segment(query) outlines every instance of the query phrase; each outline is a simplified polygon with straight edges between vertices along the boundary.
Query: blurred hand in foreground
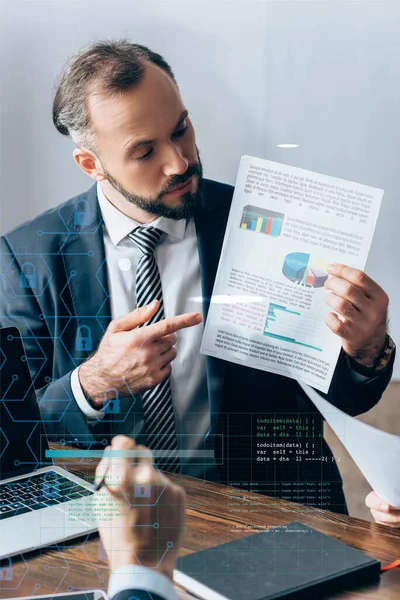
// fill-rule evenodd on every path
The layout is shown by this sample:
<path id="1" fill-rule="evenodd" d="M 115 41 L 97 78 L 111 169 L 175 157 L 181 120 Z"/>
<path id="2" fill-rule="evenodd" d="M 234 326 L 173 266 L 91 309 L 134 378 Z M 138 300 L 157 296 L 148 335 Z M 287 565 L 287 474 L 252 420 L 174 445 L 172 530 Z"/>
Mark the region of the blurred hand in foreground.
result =
<path id="1" fill-rule="evenodd" d="M 102 544 L 110 562 L 110 571 L 113 572 L 123 566 L 135 564 L 153 568 L 172 579 L 176 561 L 179 555 L 184 526 L 185 506 L 185 493 L 181 487 L 172 483 L 152 465 L 151 451 L 143 446 L 137 446 L 133 440 L 125 436 L 119 435 L 112 439 L 112 445 L 106 448 L 105 456 L 97 466 L 95 483 L 99 483 L 105 474 L 105 483 L 95 495 L 94 508 Z M 127 455 L 135 450 L 141 456 L 135 457 Z"/>

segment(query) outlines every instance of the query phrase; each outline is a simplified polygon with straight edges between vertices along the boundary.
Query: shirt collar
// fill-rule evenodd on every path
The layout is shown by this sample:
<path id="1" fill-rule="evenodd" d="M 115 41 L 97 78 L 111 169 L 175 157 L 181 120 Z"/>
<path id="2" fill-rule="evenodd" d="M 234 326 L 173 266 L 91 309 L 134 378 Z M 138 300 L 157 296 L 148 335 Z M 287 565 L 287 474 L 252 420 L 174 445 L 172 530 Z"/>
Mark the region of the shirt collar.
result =
<path id="1" fill-rule="evenodd" d="M 121 212 L 106 198 L 99 182 L 97 182 L 97 196 L 102 215 L 103 221 L 112 242 L 116 246 L 131 233 L 134 228 L 138 226 L 149 226 L 156 227 L 172 237 L 180 240 L 184 239 L 187 223 L 185 219 L 177 220 L 168 219 L 164 217 L 158 217 L 152 222 L 144 225 L 139 223 Z"/>

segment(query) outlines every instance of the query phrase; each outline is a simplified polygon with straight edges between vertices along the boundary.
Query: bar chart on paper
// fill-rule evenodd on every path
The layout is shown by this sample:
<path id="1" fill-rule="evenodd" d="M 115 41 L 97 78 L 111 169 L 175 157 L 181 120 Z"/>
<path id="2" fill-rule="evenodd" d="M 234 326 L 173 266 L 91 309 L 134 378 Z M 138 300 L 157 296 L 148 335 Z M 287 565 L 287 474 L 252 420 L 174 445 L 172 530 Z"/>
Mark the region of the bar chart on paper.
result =
<path id="1" fill-rule="evenodd" d="M 317 350 L 322 352 L 324 343 L 327 339 L 327 335 L 323 330 L 327 328 L 323 325 L 317 326 L 315 317 L 305 315 L 299 312 L 271 302 L 269 306 L 263 334 L 268 337 L 288 342 Z"/>
<path id="2" fill-rule="evenodd" d="M 250 205 L 244 207 L 239 228 L 275 237 L 279 236 L 281 232 L 283 222 L 284 214 L 264 209 Z"/>

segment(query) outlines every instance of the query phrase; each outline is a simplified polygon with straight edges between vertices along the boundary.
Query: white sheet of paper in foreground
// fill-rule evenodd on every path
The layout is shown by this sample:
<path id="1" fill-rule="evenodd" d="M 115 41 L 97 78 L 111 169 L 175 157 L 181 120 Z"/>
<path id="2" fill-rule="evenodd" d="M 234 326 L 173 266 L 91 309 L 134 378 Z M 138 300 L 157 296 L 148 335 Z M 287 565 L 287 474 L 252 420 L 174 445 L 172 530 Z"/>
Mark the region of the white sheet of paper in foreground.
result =
<path id="1" fill-rule="evenodd" d="M 332 309 L 325 303 L 326 289 L 324 283 L 328 276 L 326 269 L 327 263 L 340 263 L 363 270 L 365 265 L 383 194 L 382 190 L 258 158 L 243 156 L 241 161 L 202 344 L 200 352 L 233 362 L 276 373 L 302 381 L 324 392 L 328 391 L 340 350 L 341 340 L 325 325 L 324 316 Z"/>
<path id="2" fill-rule="evenodd" d="M 400 510 L 400 469 L 399 465 L 400 455 L 400 436 L 388 433 L 375 428 L 374 427 L 346 414 L 325 400 L 312 388 L 299 382 L 302 388 L 337 435 L 371 486 L 380 497 L 394 507 Z"/>

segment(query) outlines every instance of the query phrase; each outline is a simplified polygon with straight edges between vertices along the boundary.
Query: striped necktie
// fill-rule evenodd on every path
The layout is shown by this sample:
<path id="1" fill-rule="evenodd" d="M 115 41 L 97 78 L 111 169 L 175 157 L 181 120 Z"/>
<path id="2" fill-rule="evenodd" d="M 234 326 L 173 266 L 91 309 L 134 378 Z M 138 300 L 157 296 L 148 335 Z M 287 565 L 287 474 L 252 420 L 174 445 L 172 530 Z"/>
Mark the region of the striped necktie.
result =
<path id="1" fill-rule="evenodd" d="M 142 394 L 143 408 L 148 445 L 152 449 L 157 450 L 156 457 L 157 466 L 162 470 L 173 472 L 180 472 L 180 465 L 169 376 L 160 383 Z M 154 250 L 163 232 L 156 228 L 149 226 L 147 227 L 137 227 L 128 236 L 134 242 L 141 252 L 141 256 L 138 263 L 136 277 L 136 301 L 138 307 L 151 303 L 156 298 L 159 302 L 159 308 L 156 314 L 140 327 L 165 319 L 164 311 L 161 280 L 154 256 Z"/>

